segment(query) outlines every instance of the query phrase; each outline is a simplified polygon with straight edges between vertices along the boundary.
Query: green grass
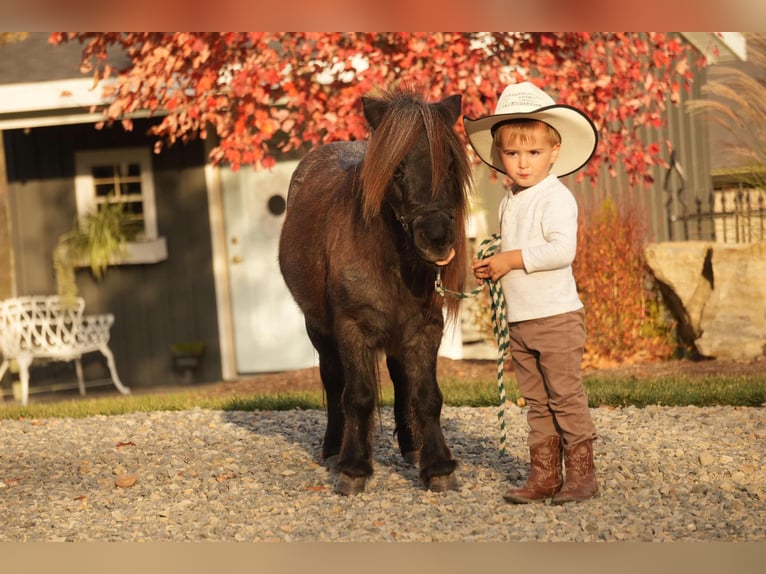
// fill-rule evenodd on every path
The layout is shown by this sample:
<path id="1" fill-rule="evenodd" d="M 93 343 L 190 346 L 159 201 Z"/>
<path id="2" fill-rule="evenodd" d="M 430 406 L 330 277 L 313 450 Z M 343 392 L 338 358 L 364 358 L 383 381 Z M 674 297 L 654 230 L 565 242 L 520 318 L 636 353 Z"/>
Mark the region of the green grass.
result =
<path id="1" fill-rule="evenodd" d="M 692 378 L 681 376 L 672 376 L 641 379 L 635 377 L 615 378 L 593 376 L 584 380 L 591 406 L 607 405 L 644 407 L 650 405 L 675 406 L 709 406 L 720 405 L 757 407 L 766 403 L 766 373 L 761 375 L 735 376 L 708 375 Z"/>
<path id="2" fill-rule="evenodd" d="M 192 390 L 178 392 L 92 398 L 81 398 L 51 402 L 32 402 L 26 407 L 10 404 L 0 406 L 0 419 L 77 418 L 100 415 L 109 416 L 133 412 L 174 411 L 189 410 L 195 408 L 236 411 L 311 409 L 324 409 L 324 398 L 321 392 L 293 392 L 212 396 Z M 720 405 L 758 407 L 766 403 L 766 374 L 733 377 L 712 375 L 697 377 L 674 376 L 645 378 L 588 376 L 584 380 L 591 407 L 606 406 L 624 407 L 629 406 L 644 407 L 648 405 L 679 406 L 707 406 Z M 446 405 L 476 407 L 499 405 L 497 381 L 470 383 L 447 379 L 440 384 Z M 514 404 L 520 396 L 515 380 L 511 376 L 505 383 L 508 400 Z M 393 405 L 393 392 L 389 386 L 381 390 L 381 405 L 388 406 Z"/>

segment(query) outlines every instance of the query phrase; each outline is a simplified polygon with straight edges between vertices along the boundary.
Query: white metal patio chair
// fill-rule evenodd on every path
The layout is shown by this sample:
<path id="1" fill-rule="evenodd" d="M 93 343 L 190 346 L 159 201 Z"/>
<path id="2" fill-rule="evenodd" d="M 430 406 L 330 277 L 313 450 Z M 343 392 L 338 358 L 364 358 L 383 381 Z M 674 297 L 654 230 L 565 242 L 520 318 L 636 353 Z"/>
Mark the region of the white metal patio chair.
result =
<path id="1" fill-rule="evenodd" d="M 66 306 L 59 296 L 25 296 L 7 299 L 0 302 L 0 350 L 4 356 L 0 369 L 0 381 L 13 359 L 18 362 L 22 405 L 28 404 L 29 386 L 29 368 L 33 360 L 39 358 L 62 361 L 74 361 L 80 394 L 86 394 L 80 357 L 85 353 L 98 351 L 105 357 L 112 381 L 120 393 L 129 395 L 130 391 L 119 379 L 112 351 L 109 347 L 110 329 L 115 319 L 112 314 L 83 315 L 84 299 L 77 297 L 73 306 Z"/>

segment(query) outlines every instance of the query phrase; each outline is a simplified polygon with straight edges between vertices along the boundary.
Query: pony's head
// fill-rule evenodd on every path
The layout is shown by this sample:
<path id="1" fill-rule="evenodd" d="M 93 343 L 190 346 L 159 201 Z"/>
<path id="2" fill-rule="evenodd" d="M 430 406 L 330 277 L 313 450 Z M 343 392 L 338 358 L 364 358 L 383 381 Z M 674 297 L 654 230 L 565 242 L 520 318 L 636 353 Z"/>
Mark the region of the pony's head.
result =
<path id="1" fill-rule="evenodd" d="M 383 204 L 388 203 L 402 226 L 411 236 L 416 251 L 423 260 L 441 266 L 445 288 L 463 290 L 468 262 L 465 228 L 467 212 L 467 194 L 470 184 L 471 170 L 465 147 L 453 127 L 461 113 L 461 96 L 449 96 L 437 103 L 428 103 L 422 95 L 410 88 L 399 88 L 382 94 L 380 98 L 362 97 L 364 114 L 372 130 L 361 175 L 363 190 L 362 204 L 364 217 L 369 220 L 378 215 Z M 457 303 L 450 300 L 447 305 L 450 312 L 457 311 Z"/>

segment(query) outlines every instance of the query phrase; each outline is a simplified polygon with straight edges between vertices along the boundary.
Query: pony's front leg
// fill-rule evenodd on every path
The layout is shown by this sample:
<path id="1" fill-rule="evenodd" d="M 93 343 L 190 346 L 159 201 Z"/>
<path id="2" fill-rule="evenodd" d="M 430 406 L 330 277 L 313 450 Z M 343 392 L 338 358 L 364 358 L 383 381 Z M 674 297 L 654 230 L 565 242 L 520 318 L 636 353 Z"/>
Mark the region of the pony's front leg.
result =
<path id="1" fill-rule="evenodd" d="M 443 402 L 443 397 L 436 380 L 436 366 L 438 347 L 441 340 L 441 329 L 435 330 L 432 325 L 421 331 L 422 337 L 416 337 L 406 349 L 404 363 L 408 378 L 412 383 L 412 407 L 422 444 L 419 457 L 420 479 L 428 490 L 439 492 L 458 489 L 458 483 L 455 474 L 457 463 L 447 445 L 442 431 L 440 418 Z"/>
<path id="2" fill-rule="evenodd" d="M 372 455 L 372 426 L 377 397 L 376 356 L 373 350 L 341 342 L 341 348 L 345 385 L 341 399 L 344 416 L 343 440 L 336 468 L 340 474 L 335 489 L 336 493 L 344 495 L 356 494 L 365 491 L 367 481 L 373 472 Z"/>
<path id="3" fill-rule="evenodd" d="M 394 387 L 394 399 L 395 431 L 401 454 L 405 461 L 414 465 L 418 463 L 421 441 L 419 435 L 413 425 L 412 406 L 412 387 L 401 360 L 395 357 L 387 356 L 386 360 L 388 371 Z"/>

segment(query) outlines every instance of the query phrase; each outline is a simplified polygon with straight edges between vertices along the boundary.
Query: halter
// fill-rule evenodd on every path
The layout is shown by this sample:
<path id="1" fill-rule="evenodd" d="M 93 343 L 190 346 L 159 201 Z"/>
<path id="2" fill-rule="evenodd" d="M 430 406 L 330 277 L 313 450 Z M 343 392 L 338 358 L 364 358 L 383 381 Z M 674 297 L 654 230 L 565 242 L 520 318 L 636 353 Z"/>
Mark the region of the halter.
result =
<path id="1" fill-rule="evenodd" d="M 449 210 L 442 209 L 432 204 L 419 205 L 407 213 L 400 213 L 389 200 L 388 203 L 392 210 L 396 219 L 406 233 L 411 234 L 411 228 L 412 224 L 416 218 L 427 215 L 431 213 L 443 212 L 448 214 L 454 220 L 454 215 L 448 212 Z"/>

